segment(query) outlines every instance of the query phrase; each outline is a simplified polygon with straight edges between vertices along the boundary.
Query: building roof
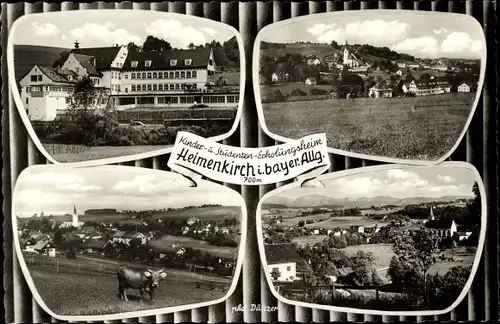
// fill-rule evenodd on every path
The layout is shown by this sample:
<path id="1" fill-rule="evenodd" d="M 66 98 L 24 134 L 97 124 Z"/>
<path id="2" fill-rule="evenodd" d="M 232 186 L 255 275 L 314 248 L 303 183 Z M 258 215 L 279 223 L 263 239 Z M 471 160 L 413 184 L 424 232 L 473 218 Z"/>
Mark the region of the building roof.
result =
<path id="1" fill-rule="evenodd" d="M 75 53 L 73 53 L 74 56 L 77 61 L 86 69 L 88 74 L 92 76 L 101 76 L 102 74 L 97 71 L 95 66 L 93 64 L 94 57 L 92 56 Z"/>
<path id="2" fill-rule="evenodd" d="M 35 251 L 36 250 L 40 250 L 44 248 L 44 247 L 50 243 L 50 241 L 48 240 L 42 240 L 38 241 L 34 246 Z"/>
<path id="3" fill-rule="evenodd" d="M 209 62 L 209 57 L 211 49 L 203 48 L 199 48 L 191 50 L 171 50 L 160 52 L 156 51 L 146 52 L 135 52 L 129 53 L 125 62 L 123 68 L 127 70 L 143 70 L 166 69 L 183 69 L 206 68 Z M 170 66 L 170 60 L 177 60 L 177 64 L 174 66 Z M 191 64 L 187 65 L 185 63 L 185 59 L 192 59 Z M 137 67 L 132 67 L 130 63 L 137 60 Z M 150 66 L 145 66 L 145 62 L 149 60 L 151 61 Z"/>
<path id="4" fill-rule="evenodd" d="M 142 236 L 142 237 L 146 236 L 144 234 L 140 232 L 136 232 L 135 234 L 134 232 L 131 236 L 132 239 L 139 238 Z"/>
<path id="5" fill-rule="evenodd" d="M 269 244 L 265 245 L 265 251 L 266 259 L 268 264 L 275 264 L 291 262 L 298 262 L 302 259 L 297 252 L 296 247 L 293 243 L 285 243 L 283 244 Z"/>
<path id="6" fill-rule="evenodd" d="M 73 53 L 83 54 L 84 55 L 94 57 L 96 60 L 96 65 L 95 67 L 98 71 L 103 70 L 110 69 L 112 63 L 116 57 L 121 47 L 112 46 L 110 47 L 105 47 L 85 48 L 73 49 Z"/>
<path id="7" fill-rule="evenodd" d="M 97 240 L 90 240 L 85 243 L 85 247 L 87 248 L 96 249 L 102 249 L 109 243 L 105 240 L 101 239 Z"/>
<path id="8" fill-rule="evenodd" d="M 339 268 L 337 269 L 339 273 L 339 276 L 343 277 L 348 275 L 354 272 L 352 268 L 351 267 L 348 267 L 344 268 Z"/>
<path id="9" fill-rule="evenodd" d="M 37 66 L 41 72 L 42 72 L 50 79 L 55 82 L 70 83 L 71 83 L 64 75 L 60 74 L 57 70 L 50 67 L 38 66 Z"/>
<path id="10" fill-rule="evenodd" d="M 370 89 L 379 90 L 393 90 L 388 86 L 387 86 L 386 82 L 378 82 Z"/>
<path id="11" fill-rule="evenodd" d="M 117 231 L 113 236 L 113 237 L 120 238 L 125 237 L 127 233 L 128 232 L 122 231 Z"/>
<path id="12" fill-rule="evenodd" d="M 426 227 L 432 229 L 450 229 L 451 226 L 453 221 L 451 220 L 430 220 L 425 223 L 425 225 Z"/>

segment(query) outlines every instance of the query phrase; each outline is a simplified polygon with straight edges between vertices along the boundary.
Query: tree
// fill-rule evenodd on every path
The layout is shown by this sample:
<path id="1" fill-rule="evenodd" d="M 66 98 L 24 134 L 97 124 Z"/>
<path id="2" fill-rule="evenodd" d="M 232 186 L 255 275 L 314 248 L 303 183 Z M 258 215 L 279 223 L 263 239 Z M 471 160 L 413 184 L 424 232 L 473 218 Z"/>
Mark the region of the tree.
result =
<path id="1" fill-rule="evenodd" d="M 55 68 L 59 66 L 62 66 L 68 58 L 71 52 L 72 51 L 66 50 L 61 52 L 60 51 L 58 58 L 53 62 L 52 67 Z"/>
<path id="2" fill-rule="evenodd" d="M 430 267 L 439 261 L 443 261 L 447 259 L 443 253 L 439 249 L 438 244 L 438 240 L 430 230 L 425 228 L 419 230 L 408 235 L 394 236 L 394 242 L 393 249 L 400 262 L 405 262 L 413 266 L 422 273 L 424 280 L 424 292 L 426 297 L 426 277 Z"/>
<path id="3" fill-rule="evenodd" d="M 274 268 L 271 272 L 271 276 L 274 281 L 278 280 L 278 279 L 281 275 L 280 270 L 279 272 L 278 268 Z"/>
<path id="4" fill-rule="evenodd" d="M 469 214 L 464 223 L 465 227 L 471 229 L 476 229 L 480 225 L 481 215 L 481 198 L 478 183 L 474 182 L 472 189 L 474 196 L 472 200 L 468 202 L 467 206 L 468 214 Z"/>
<path id="5" fill-rule="evenodd" d="M 129 42 L 127 45 L 128 51 L 132 53 L 134 52 L 138 52 L 142 49 L 140 47 L 133 42 Z"/>
<path id="6" fill-rule="evenodd" d="M 144 52 L 155 51 L 164 51 L 171 50 L 172 48 L 169 42 L 166 41 L 162 39 L 149 35 L 143 44 L 142 48 Z"/>
<path id="7" fill-rule="evenodd" d="M 190 50 L 192 50 L 196 48 L 197 47 L 193 44 L 195 43 L 190 42 L 192 43 L 189 43 L 188 48 Z"/>

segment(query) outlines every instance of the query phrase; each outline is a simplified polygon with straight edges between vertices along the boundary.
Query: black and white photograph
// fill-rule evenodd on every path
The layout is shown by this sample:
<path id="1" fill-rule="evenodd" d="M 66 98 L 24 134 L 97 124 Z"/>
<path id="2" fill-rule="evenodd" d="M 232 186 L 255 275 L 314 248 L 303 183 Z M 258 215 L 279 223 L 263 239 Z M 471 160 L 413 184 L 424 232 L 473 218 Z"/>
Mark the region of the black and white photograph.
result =
<path id="1" fill-rule="evenodd" d="M 17 24 L 11 35 L 13 46 L 13 70 L 17 87 L 18 105 L 47 154 L 56 162 L 78 162 L 131 156 L 155 151 L 172 146 L 178 131 L 188 131 L 207 138 L 222 139 L 235 129 L 240 98 L 240 45 L 237 32 L 226 25 L 201 18 L 157 12 L 120 10 L 92 10 L 25 16 Z"/>
<path id="2" fill-rule="evenodd" d="M 231 293 L 234 277 L 238 275 L 240 244 L 245 237 L 241 230 L 246 205 L 238 192 L 226 187 L 201 180 L 195 184 L 180 174 L 121 166 L 110 166 L 71 169 L 59 166 L 35 166 L 27 169 L 21 174 L 14 190 L 14 218 L 13 223 L 17 250 L 28 283 L 39 303 L 58 316 L 96 316 L 159 309 L 221 301 Z"/>
<path id="3" fill-rule="evenodd" d="M 328 147 L 356 157 L 368 157 L 388 161 L 437 161 L 452 153 L 462 137 L 475 109 L 483 83 L 486 53 L 485 38 L 480 24 L 472 17 L 466 15 L 414 12 L 376 11 L 371 10 L 353 13 L 330 13 L 298 18 L 267 27 L 259 33 L 254 56 L 254 70 L 256 99 L 260 109 L 261 124 L 278 140 L 293 139 L 320 132 L 327 132 Z"/>
<path id="4" fill-rule="evenodd" d="M 473 278 L 482 247 L 481 238 L 484 234 L 482 199 L 482 185 L 477 171 L 463 165 L 428 167 L 384 168 L 321 180 L 315 187 L 295 186 L 264 197 L 260 206 L 262 256 L 265 269 L 276 292 L 287 300 L 320 305 L 391 312 L 428 311 L 442 311 L 453 305 L 465 289 L 468 281 Z"/>

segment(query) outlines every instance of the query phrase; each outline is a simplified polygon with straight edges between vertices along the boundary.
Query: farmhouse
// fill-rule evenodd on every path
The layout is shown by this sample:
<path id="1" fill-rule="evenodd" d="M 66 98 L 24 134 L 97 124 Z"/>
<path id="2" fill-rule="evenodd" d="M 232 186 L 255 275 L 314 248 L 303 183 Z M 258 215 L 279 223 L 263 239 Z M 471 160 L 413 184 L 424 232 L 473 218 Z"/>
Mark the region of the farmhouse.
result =
<path id="1" fill-rule="evenodd" d="M 36 243 L 33 247 L 34 251 L 38 253 L 38 254 L 47 255 L 51 257 L 55 257 L 56 252 L 55 250 L 55 246 L 48 240 L 40 240 L 40 241 Z"/>
<path id="2" fill-rule="evenodd" d="M 90 253 L 103 253 L 108 243 L 107 241 L 103 239 L 98 239 L 100 240 L 90 240 L 86 242 L 83 246 L 89 254 Z"/>
<path id="3" fill-rule="evenodd" d="M 385 82 L 379 82 L 369 89 L 369 97 L 372 98 L 391 98 L 393 94 L 393 89 L 387 86 Z"/>
<path id="4" fill-rule="evenodd" d="M 457 88 L 457 92 L 465 93 L 468 92 L 475 91 L 472 84 L 468 82 L 462 82 Z"/>
<path id="5" fill-rule="evenodd" d="M 316 78 L 312 77 L 308 77 L 307 79 L 306 77 L 305 84 L 308 85 L 316 85 L 317 83 L 317 82 Z"/>
<path id="6" fill-rule="evenodd" d="M 265 251 L 267 263 L 267 269 L 268 273 L 272 273 L 274 271 L 278 271 L 280 275 L 277 279 L 277 281 L 292 281 L 296 280 L 297 276 L 297 263 L 301 262 L 302 258 L 300 256 L 297 252 L 295 245 L 291 243 L 286 243 L 284 244 L 269 244 L 265 245 Z"/>
<path id="7" fill-rule="evenodd" d="M 321 63 L 321 61 L 315 56 L 313 55 L 309 57 L 307 61 L 308 65 L 320 65 Z"/>
<path id="8" fill-rule="evenodd" d="M 148 243 L 148 237 L 144 234 L 140 232 L 137 232 L 130 235 L 130 240 L 140 240 L 141 244 L 144 245 Z"/>

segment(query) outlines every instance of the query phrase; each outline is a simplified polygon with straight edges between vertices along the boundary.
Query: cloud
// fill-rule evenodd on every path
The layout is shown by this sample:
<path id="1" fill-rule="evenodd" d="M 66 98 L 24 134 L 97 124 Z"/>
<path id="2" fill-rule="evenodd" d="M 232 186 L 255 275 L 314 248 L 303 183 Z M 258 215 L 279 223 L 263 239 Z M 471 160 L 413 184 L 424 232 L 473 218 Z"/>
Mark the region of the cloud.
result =
<path id="1" fill-rule="evenodd" d="M 418 53 L 423 54 L 434 55 L 439 52 L 439 43 L 437 39 L 433 36 L 425 36 L 417 38 L 410 38 L 403 41 L 391 47 L 391 49 L 398 52 L 403 53 Z"/>
<path id="2" fill-rule="evenodd" d="M 212 28 L 208 27 L 204 27 L 200 29 L 204 30 L 202 31 L 204 32 L 208 35 L 213 37 L 214 36 L 218 33 L 218 31 Z"/>
<path id="3" fill-rule="evenodd" d="M 68 40 L 71 38 L 74 40 L 90 42 L 99 42 L 107 45 L 118 44 L 127 44 L 130 42 L 140 43 L 142 39 L 135 35 L 131 34 L 126 30 L 122 28 L 112 29 L 114 23 L 106 22 L 104 24 L 94 23 L 87 23 L 80 27 L 72 29 L 67 33 L 70 35 L 63 35 L 63 40 Z"/>
<path id="4" fill-rule="evenodd" d="M 442 28 L 438 29 L 434 29 L 433 31 L 435 35 L 437 35 L 445 33 L 448 31 L 446 28 Z"/>
<path id="5" fill-rule="evenodd" d="M 349 23 L 343 28 L 335 28 L 337 24 L 316 24 L 306 30 L 311 34 L 317 37 L 317 41 L 324 43 L 331 43 L 333 40 L 339 43 L 343 43 L 346 41 L 350 43 L 358 43 L 363 44 L 368 43 L 377 46 L 385 46 L 388 40 L 398 41 L 405 38 L 410 28 L 409 24 L 395 20 L 386 22 L 382 20 L 367 20 L 363 21 Z"/>
<path id="6" fill-rule="evenodd" d="M 306 30 L 309 32 L 309 33 L 315 36 L 318 36 L 328 31 L 333 30 L 336 24 L 334 23 L 332 24 L 316 24 Z"/>
<path id="7" fill-rule="evenodd" d="M 483 45 L 481 41 L 473 40 L 469 34 L 465 32 L 453 32 L 448 35 L 441 43 L 441 51 L 445 53 L 451 53 L 474 52 L 479 52 L 483 49 Z"/>
<path id="8" fill-rule="evenodd" d="M 34 31 L 34 35 L 43 37 L 50 36 L 56 36 L 60 31 L 58 27 L 53 24 L 49 23 L 42 23 L 40 24 L 36 22 L 33 22 L 32 25 Z"/>
<path id="9" fill-rule="evenodd" d="M 208 42 L 208 40 L 204 33 L 194 28 L 190 25 L 184 26 L 180 21 L 172 19 L 158 19 L 152 22 L 147 23 L 145 32 L 148 34 L 163 39 L 169 42 L 172 47 L 185 48 L 191 43 L 198 45 L 204 44 Z M 206 29 L 201 29 L 206 32 Z"/>

